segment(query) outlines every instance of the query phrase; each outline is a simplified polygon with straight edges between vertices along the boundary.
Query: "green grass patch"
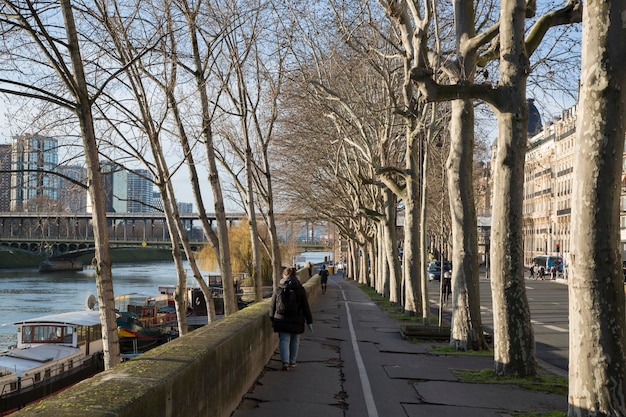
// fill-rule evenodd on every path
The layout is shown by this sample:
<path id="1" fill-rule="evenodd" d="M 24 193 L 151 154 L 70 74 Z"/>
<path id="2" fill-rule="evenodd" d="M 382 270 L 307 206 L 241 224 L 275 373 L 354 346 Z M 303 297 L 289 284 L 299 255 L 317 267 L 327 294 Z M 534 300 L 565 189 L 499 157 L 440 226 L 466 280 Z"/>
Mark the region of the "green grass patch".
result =
<path id="1" fill-rule="evenodd" d="M 478 356 L 487 356 L 492 357 L 494 353 L 488 350 L 483 350 L 479 351 L 473 350 L 460 351 L 451 346 L 441 346 L 437 347 L 433 347 L 432 352 L 434 353 L 452 355 Z"/>
<path id="2" fill-rule="evenodd" d="M 410 314 L 404 311 L 403 307 L 399 304 L 390 302 L 387 298 L 377 293 L 375 289 L 367 285 L 359 284 L 359 288 L 370 297 L 371 300 L 375 303 L 393 319 L 397 321 L 405 323 L 408 322 L 416 324 L 423 324 L 423 318 L 414 314 Z M 435 316 L 429 316 L 430 325 L 437 325 L 439 319 Z M 445 324 L 449 327 L 449 324 Z"/>
<path id="3" fill-rule="evenodd" d="M 520 378 L 497 376 L 492 369 L 483 369 L 481 370 L 455 370 L 456 374 L 465 381 L 477 383 L 506 384 L 514 384 L 522 388 L 529 390 L 568 396 L 568 379 L 555 375 L 544 375 L 533 378 Z"/>

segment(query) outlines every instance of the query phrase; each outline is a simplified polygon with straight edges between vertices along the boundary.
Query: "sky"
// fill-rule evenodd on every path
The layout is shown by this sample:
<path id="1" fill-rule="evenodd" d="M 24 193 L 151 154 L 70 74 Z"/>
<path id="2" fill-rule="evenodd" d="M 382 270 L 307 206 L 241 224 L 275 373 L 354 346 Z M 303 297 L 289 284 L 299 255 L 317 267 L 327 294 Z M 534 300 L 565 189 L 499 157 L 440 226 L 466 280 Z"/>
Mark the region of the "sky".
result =
<path id="1" fill-rule="evenodd" d="M 575 104 L 575 100 L 562 94 L 558 91 L 543 91 L 538 87 L 542 83 L 530 82 L 528 90 L 528 96 L 534 98 L 541 115 L 544 127 L 554 117 L 559 115 L 561 111 L 570 107 Z M 10 142 L 10 137 L 14 134 L 23 133 L 11 128 L 11 123 L 7 117 L 9 100 L 4 96 L 0 98 L 0 144 Z M 174 176 L 174 185 L 177 195 L 177 200 L 181 202 L 193 202 L 193 198 L 186 169 L 182 169 Z M 204 172 L 201 177 L 201 186 L 206 206 L 208 211 L 213 211 L 212 195 L 206 174 Z M 550 0 L 538 0 L 538 9 L 540 12 L 548 7 L 562 7 L 563 2 Z M 492 126 L 486 134 L 490 136 L 494 139 L 497 132 L 495 125 L 495 118 L 491 114 Z M 566 39 L 570 44 L 564 44 L 565 48 L 576 49 L 571 44 L 571 40 Z M 22 114 L 19 119 L 28 120 L 28 114 Z M 550 72 L 548 62 L 548 69 L 544 71 Z M 242 210 L 231 207 L 236 211 Z"/>
<path id="2" fill-rule="evenodd" d="M 194 203 L 194 212 L 197 208 L 195 205 L 193 195 L 187 170 L 184 167 L 175 174 L 173 183 L 176 194 L 177 202 Z M 6 116 L 7 103 L 3 100 L 0 104 L 0 144 L 10 144 L 11 136 L 20 132 L 12 132 L 10 124 Z M 206 210 L 211 213 L 214 211 L 213 197 L 209 183 L 208 177 L 204 171 L 199 172 L 200 178 L 201 190 Z M 227 204 L 227 211 L 232 212 L 241 212 L 241 209 L 232 204 Z"/>

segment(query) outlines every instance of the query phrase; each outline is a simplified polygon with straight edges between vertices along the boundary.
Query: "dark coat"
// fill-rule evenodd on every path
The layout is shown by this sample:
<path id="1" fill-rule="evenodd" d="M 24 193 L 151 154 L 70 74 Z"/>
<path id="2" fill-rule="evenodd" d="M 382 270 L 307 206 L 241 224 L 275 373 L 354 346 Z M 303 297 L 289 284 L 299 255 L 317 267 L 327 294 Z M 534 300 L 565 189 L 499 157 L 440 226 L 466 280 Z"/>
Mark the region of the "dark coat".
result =
<path id="1" fill-rule="evenodd" d="M 325 283 L 324 284 L 328 282 L 329 272 L 328 270 L 324 269 L 323 269 L 319 272 L 321 283 Z"/>
<path id="2" fill-rule="evenodd" d="M 295 277 L 291 278 L 283 278 L 278 285 L 283 289 L 286 289 L 288 280 L 291 280 L 291 285 L 296 285 L 296 293 L 298 297 L 298 313 L 294 316 L 288 317 L 280 315 L 276 310 L 276 304 L 277 291 L 272 295 L 270 307 L 270 317 L 272 321 L 274 330 L 276 332 L 280 332 L 295 333 L 299 334 L 304 333 L 305 327 L 305 322 L 311 325 L 313 321 L 305 289 Z"/>

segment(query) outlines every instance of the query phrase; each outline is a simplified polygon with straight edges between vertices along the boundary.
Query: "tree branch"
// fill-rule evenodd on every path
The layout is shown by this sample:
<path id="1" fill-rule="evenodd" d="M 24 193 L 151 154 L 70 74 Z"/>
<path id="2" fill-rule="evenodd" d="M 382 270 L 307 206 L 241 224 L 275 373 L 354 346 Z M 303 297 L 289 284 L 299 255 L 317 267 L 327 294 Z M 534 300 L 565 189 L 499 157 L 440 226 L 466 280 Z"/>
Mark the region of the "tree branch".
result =
<path id="1" fill-rule="evenodd" d="M 424 95 L 429 102 L 441 102 L 459 99 L 472 99 L 470 98 L 480 99 L 498 108 L 501 94 L 499 92 L 503 87 L 495 87 L 490 84 L 481 84 L 463 83 L 447 85 L 439 84 L 432 79 L 432 75 L 430 69 L 418 68 L 414 68 L 411 73 L 411 80 L 417 84 Z"/>
<path id="2" fill-rule="evenodd" d="M 546 14 L 540 17 L 531 29 L 525 41 L 527 53 L 529 57 L 533 54 L 540 44 L 548 30 L 553 27 L 582 22 L 583 3 L 579 0 L 570 0 L 566 6 L 561 9 Z"/>

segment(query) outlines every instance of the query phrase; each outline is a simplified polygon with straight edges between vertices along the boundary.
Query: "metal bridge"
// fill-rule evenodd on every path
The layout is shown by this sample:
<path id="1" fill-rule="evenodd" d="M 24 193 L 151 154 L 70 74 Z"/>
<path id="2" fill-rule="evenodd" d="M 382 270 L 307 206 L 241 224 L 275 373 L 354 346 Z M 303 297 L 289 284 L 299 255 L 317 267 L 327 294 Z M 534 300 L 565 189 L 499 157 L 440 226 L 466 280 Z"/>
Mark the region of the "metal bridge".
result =
<path id="1" fill-rule="evenodd" d="M 45 254 L 52 259 L 69 259 L 93 252 L 95 246 L 91 213 L 52 213 L 0 212 L 0 246 Z M 171 248 L 170 236 L 165 217 L 161 212 L 151 213 L 107 213 L 109 242 L 112 249 L 145 247 L 158 248 Z M 194 251 L 206 243 L 202 230 L 193 226 L 199 220 L 199 216 L 194 213 L 180 216 Z M 245 213 L 226 214 L 229 224 L 246 219 Z M 214 214 L 207 214 L 211 224 L 216 218 Z"/>

